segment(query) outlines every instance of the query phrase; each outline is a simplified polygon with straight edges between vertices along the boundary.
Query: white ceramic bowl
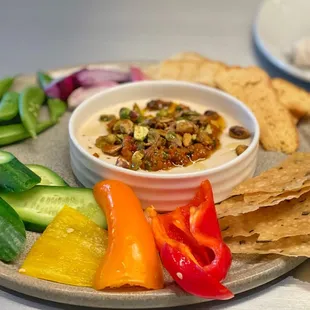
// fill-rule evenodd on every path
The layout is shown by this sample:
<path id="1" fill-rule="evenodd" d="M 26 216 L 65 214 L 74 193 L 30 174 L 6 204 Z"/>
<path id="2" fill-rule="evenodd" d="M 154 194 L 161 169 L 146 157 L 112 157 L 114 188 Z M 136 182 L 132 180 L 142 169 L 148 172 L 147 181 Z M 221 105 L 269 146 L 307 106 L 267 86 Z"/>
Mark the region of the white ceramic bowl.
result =
<path id="1" fill-rule="evenodd" d="M 84 102 L 75 110 L 71 117 L 69 125 L 71 165 L 74 173 L 78 180 L 86 187 L 92 187 L 97 182 L 103 179 L 117 179 L 131 186 L 139 198 L 144 208 L 152 204 L 159 211 L 168 211 L 185 204 L 190 200 L 203 180 L 209 179 L 213 187 L 215 201 L 220 202 L 229 196 L 232 189 L 241 182 L 248 178 L 253 176 L 256 166 L 259 141 L 259 126 L 252 112 L 242 103 L 233 97 L 222 92 L 202 85 L 173 81 L 143 81 L 120 86 L 107 90 L 95 95 Z M 128 170 L 108 163 L 89 154 L 79 143 L 77 137 L 77 130 L 93 115 L 108 106 L 132 100 L 148 99 L 151 98 L 176 98 L 182 102 L 191 102 L 203 105 L 220 113 L 222 112 L 232 116 L 253 133 L 251 142 L 247 150 L 239 156 L 228 162 L 217 167 L 196 172 L 160 174 L 149 172 Z"/>

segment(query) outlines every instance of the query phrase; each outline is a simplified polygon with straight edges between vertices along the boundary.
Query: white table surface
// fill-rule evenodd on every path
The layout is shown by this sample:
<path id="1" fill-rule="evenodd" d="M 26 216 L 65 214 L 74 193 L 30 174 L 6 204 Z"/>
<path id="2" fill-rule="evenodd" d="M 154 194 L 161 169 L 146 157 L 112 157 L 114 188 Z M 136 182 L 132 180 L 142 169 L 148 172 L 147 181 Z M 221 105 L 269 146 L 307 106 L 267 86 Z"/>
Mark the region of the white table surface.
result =
<path id="1" fill-rule="evenodd" d="M 267 63 L 256 53 L 252 43 L 251 26 L 260 1 L 254 0 L 93 0 L 0 0 L 0 77 L 8 74 L 31 73 L 40 68 L 47 69 L 83 63 L 103 61 L 150 60 L 162 59 L 179 51 L 192 50 L 200 52 L 213 59 L 217 59 L 227 63 L 243 65 L 260 64 L 273 75 L 282 74 Z M 258 309 L 310 309 L 310 265 L 308 261 L 284 277 L 264 286 L 238 296 L 233 300 L 226 302 L 213 302 L 189 307 L 185 309 Z M 76 309 L 85 310 L 85 308 L 57 304 L 29 297 L 0 288 L 0 307 L 5 310 L 36 309 L 52 310 L 61 309 Z"/>

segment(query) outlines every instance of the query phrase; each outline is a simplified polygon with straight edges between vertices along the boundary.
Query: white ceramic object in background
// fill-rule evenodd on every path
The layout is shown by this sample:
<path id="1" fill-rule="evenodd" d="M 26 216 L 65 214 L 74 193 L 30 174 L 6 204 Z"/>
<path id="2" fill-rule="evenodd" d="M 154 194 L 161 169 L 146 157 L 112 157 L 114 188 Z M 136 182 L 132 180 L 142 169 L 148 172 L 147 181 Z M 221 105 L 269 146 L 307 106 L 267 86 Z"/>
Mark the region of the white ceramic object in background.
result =
<path id="1" fill-rule="evenodd" d="M 242 103 L 233 97 L 215 89 L 200 85 L 185 82 L 167 81 L 143 81 L 119 86 L 95 95 L 82 103 L 72 114 L 69 124 L 70 146 L 71 165 L 74 173 L 78 180 L 86 187 L 92 187 L 97 182 L 103 179 L 116 179 L 122 181 L 131 186 L 141 201 L 144 208 L 152 204 L 158 211 L 168 211 L 185 204 L 191 199 L 202 181 L 208 178 L 212 184 L 216 203 L 228 197 L 232 189 L 239 183 L 253 175 L 255 171 L 259 141 L 259 126 L 252 112 Z M 196 172 L 182 173 L 157 174 L 152 172 L 134 171 L 115 166 L 91 155 L 78 143 L 77 132 L 91 116 L 108 106 L 132 100 L 148 99 L 150 98 L 177 98 L 181 101 L 197 103 L 219 112 L 227 113 L 237 120 L 253 134 L 253 138 L 247 150 L 239 156 L 220 166 Z"/>
<path id="2" fill-rule="evenodd" d="M 308 82 L 310 81 L 310 69 L 303 69 L 291 64 L 288 56 L 294 44 L 301 39 L 305 37 L 310 37 L 310 20 L 309 16 L 310 10 L 310 0 L 266 0 L 263 1 L 255 21 L 253 31 L 255 42 L 257 46 L 267 59 L 269 59 L 273 64 L 287 73 Z"/>

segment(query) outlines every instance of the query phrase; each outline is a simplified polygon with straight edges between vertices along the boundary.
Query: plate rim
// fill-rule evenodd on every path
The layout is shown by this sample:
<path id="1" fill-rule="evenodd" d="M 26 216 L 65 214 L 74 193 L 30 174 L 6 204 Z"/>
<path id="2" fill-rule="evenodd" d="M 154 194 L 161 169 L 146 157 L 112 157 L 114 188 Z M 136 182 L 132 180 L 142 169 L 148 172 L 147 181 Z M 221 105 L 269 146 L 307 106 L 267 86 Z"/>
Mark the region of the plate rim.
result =
<path id="1" fill-rule="evenodd" d="M 76 305 L 97 308 L 124 309 L 144 309 L 148 308 L 151 302 L 155 302 L 151 307 L 158 308 L 191 305 L 213 301 L 196 297 L 186 293 L 174 283 L 163 289 L 159 290 L 144 290 L 140 292 L 132 291 L 126 293 L 117 290 L 109 291 L 97 291 L 91 288 L 72 286 L 35 278 L 25 275 L 20 274 L 14 269 L 9 269 L 3 262 L 0 266 L 0 285 L 11 290 L 30 296 L 45 300 L 71 305 Z M 307 260 L 305 257 L 286 257 L 271 254 L 267 256 L 276 256 L 276 258 L 268 260 L 266 264 L 258 266 L 259 272 L 252 274 L 250 270 L 244 273 L 244 279 L 233 279 L 224 282 L 227 287 L 232 290 L 234 294 L 239 294 L 256 288 L 274 280 L 289 272 Z M 68 298 L 69 294 L 74 294 L 74 298 Z M 44 283 L 49 283 L 48 289 L 45 287 Z M 52 290 L 49 289 L 52 285 Z"/>
<path id="2" fill-rule="evenodd" d="M 252 28 L 252 34 L 256 45 L 266 59 L 270 61 L 272 64 L 285 73 L 298 79 L 306 82 L 310 82 L 310 72 L 307 72 L 307 74 L 300 69 L 290 64 L 285 62 L 278 58 L 269 51 L 264 42 L 260 34 L 259 29 L 259 25 L 262 12 L 264 6 L 271 0 L 264 0 L 259 4 L 257 12 L 254 18 L 254 22 Z"/>
<path id="3" fill-rule="evenodd" d="M 155 291 L 141 291 L 139 295 L 134 291 L 127 294 L 117 291 L 109 292 L 105 291 L 101 292 L 92 289 L 61 284 L 44 280 L 38 279 L 25 275 L 19 274 L 16 268 L 9 268 L 12 266 L 0 262 L 0 286 L 4 287 L 23 294 L 45 300 L 66 304 L 92 307 L 95 308 L 112 308 L 121 309 L 137 308 L 144 309 L 149 308 L 151 302 L 153 308 L 158 308 L 191 305 L 212 301 L 193 296 L 184 292 L 180 287 L 173 283 L 164 289 Z M 260 271 L 254 274 L 249 271 L 244 273 L 242 279 L 229 279 L 224 282 L 235 294 L 241 293 L 263 285 L 282 276 L 298 266 L 308 259 L 304 257 L 288 257 L 269 254 L 265 264 L 255 267 Z M 114 61 L 99 62 L 69 66 L 47 70 L 51 74 L 55 74 L 76 69 L 83 67 L 94 66 L 129 66 L 135 64 L 142 65 L 146 65 L 154 63 L 154 61 L 124 61 L 120 62 Z M 19 78 L 24 79 L 31 79 L 35 78 L 35 73 L 20 75 Z M 262 258 L 266 259 L 267 255 L 256 255 Z M 48 288 L 45 287 L 44 283 L 49 283 Z M 74 298 L 70 298 L 70 293 L 74 294 Z M 272 259 L 268 259 L 270 256 L 276 258 Z M 51 285 L 54 290 L 49 290 Z"/>

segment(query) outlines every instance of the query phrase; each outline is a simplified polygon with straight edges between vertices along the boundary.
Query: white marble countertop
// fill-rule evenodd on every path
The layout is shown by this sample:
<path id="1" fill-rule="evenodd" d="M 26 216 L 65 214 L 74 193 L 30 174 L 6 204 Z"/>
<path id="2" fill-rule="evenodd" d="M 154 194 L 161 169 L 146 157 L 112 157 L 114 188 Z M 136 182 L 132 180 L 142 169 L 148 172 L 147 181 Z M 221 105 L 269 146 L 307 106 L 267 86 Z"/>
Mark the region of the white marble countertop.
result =
<path id="1" fill-rule="evenodd" d="M 84 63 L 106 61 L 149 60 L 162 59 L 180 51 L 191 50 L 203 53 L 210 58 L 220 60 L 229 64 L 249 65 L 260 64 L 273 75 L 282 74 L 257 55 L 252 43 L 251 28 L 260 0 L 155 0 L 64 0 L 11 0 L 1 1 L 0 16 L 0 77 L 9 74 L 34 72 L 38 69 L 48 69 Z M 239 295 L 229 302 L 213 302 L 189 307 L 185 309 L 258 309 L 310 309 L 310 262 L 308 261 L 289 274 L 260 288 Z M 81 307 L 68 306 L 39 300 L 0 288 L 0 305 L 3 310 L 38 309 L 50 310 L 63 309 L 86 309 Z"/>

